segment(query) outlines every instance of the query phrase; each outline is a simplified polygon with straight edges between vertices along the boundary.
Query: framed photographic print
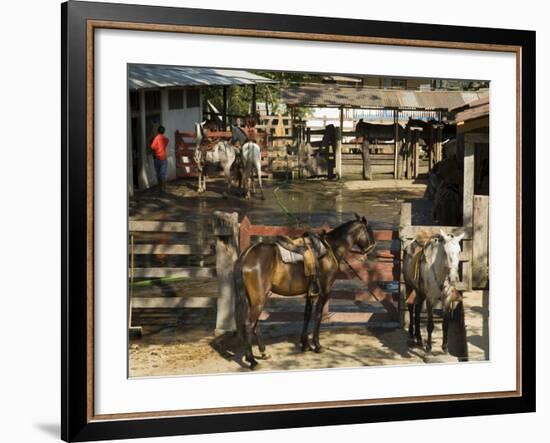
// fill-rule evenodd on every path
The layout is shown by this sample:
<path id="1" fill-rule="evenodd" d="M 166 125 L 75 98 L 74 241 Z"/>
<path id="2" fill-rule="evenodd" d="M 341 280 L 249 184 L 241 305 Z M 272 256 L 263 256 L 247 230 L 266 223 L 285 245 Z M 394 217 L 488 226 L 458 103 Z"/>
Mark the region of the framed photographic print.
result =
<path id="1" fill-rule="evenodd" d="M 535 411 L 535 205 L 535 33 L 525 31 L 81 2 L 62 4 L 62 254 L 62 439 L 77 441 L 327 425 Z"/>

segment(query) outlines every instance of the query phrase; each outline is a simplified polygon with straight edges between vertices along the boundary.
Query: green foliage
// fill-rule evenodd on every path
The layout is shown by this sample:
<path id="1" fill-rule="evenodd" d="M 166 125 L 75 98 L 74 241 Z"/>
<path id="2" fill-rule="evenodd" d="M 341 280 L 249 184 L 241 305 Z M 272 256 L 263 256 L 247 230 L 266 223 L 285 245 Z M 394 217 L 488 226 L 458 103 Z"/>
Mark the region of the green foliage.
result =
<path id="1" fill-rule="evenodd" d="M 281 90 L 292 85 L 308 83 L 321 83 L 322 76 L 304 73 L 261 71 L 256 73 L 261 76 L 274 80 L 279 83 L 270 85 L 264 84 L 260 84 L 256 85 L 256 101 L 266 103 L 273 113 L 277 113 L 281 95 Z M 244 116 L 250 114 L 252 110 L 253 87 L 250 85 L 234 86 L 227 88 L 228 105 L 227 114 Z M 223 108 L 223 87 L 210 87 L 204 89 L 204 99 L 210 101 L 221 113 Z M 296 108 L 296 116 L 305 117 L 308 115 L 308 108 Z"/>

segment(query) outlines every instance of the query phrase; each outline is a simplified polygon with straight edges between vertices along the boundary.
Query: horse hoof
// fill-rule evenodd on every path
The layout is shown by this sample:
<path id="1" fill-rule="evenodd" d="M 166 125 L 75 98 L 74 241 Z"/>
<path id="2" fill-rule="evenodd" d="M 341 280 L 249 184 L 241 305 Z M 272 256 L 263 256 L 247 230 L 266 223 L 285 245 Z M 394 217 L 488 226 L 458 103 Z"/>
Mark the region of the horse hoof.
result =
<path id="1" fill-rule="evenodd" d="M 431 354 L 432 351 L 432 347 L 428 345 L 425 347 L 425 351 L 427 354 Z"/>
<path id="2" fill-rule="evenodd" d="M 448 347 L 446 346 L 442 346 L 442 350 L 444 354 L 448 354 Z"/>
<path id="3" fill-rule="evenodd" d="M 307 344 L 302 344 L 301 348 L 302 352 L 306 352 L 313 351 L 314 349 L 311 345 Z"/>
<path id="4" fill-rule="evenodd" d="M 262 353 L 260 357 L 260 359 L 265 360 L 269 360 L 273 357 L 268 353 Z"/>
<path id="5" fill-rule="evenodd" d="M 254 362 L 250 362 L 250 366 L 249 369 L 251 370 L 255 370 L 258 365 L 258 362 L 256 361 L 252 361 Z"/>
<path id="6" fill-rule="evenodd" d="M 324 352 L 324 348 L 321 346 L 317 346 L 314 348 L 314 352 L 316 353 L 320 353 Z"/>

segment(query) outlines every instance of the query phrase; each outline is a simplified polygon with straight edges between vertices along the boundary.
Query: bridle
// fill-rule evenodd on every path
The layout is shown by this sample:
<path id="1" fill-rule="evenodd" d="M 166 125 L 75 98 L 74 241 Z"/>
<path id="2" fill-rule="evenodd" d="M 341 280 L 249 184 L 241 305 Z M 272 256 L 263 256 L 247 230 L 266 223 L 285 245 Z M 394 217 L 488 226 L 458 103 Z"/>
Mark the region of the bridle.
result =
<path id="1" fill-rule="evenodd" d="M 359 251 L 353 249 L 353 247 L 348 251 L 355 254 L 359 254 L 364 256 L 369 254 L 374 250 L 376 246 L 376 242 L 370 243 L 369 233 L 368 228 L 368 226 L 363 223 L 362 224 L 362 225 L 365 229 L 366 235 L 369 242 L 368 246 L 364 249 L 362 249 Z"/>

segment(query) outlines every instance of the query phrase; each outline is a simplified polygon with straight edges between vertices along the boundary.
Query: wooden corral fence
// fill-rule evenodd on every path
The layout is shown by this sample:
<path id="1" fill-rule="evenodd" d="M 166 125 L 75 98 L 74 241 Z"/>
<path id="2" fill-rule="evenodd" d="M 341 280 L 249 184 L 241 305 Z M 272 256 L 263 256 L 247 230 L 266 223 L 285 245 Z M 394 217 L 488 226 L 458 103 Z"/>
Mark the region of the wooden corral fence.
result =
<path id="1" fill-rule="evenodd" d="M 212 288 L 216 283 L 215 251 L 213 242 L 208 244 L 183 240 L 192 232 L 194 238 L 209 237 L 200 231 L 209 228 L 197 223 L 166 221 L 153 221 L 131 220 L 129 224 L 129 264 L 128 317 L 130 332 L 139 334 L 140 320 L 135 320 L 134 315 L 139 310 L 155 311 L 161 322 L 170 323 L 168 317 L 174 317 L 168 311 L 178 308 L 200 308 L 214 306 L 217 295 L 217 287 Z M 166 293 L 154 284 L 176 279 L 186 279 L 188 291 L 170 292 Z M 154 283 L 145 291 L 140 291 L 140 285 Z M 205 291 L 204 287 L 209 287 L 210 291 Z"/>
<path id="2" fill-rule="evenodd" d="M 338 310 L 331 312 L 330 301 L 325 307 L 325 323 L 347 324 L 352 323 L 356 324 L 399 325 L 400 315 L 399 283 L 401 270 L 400 255 L 400 243 L 397 229 L 374 229 L 374 236 L 376 241 L 389 246 L 377 248 L 375 260 L 367 264 L 362 256 L 357 254 L 349 254 L 341 264 L 337 279 L 331 293 L 331 300 L 338 302 Z M 285 235 L 293 237 L 301 236 L 307 229 L 315 232 L 330 231 L 331 228 L 327 225 L 311 229 L 286 227 L 282 226 L 252 225 L 248 217 L 244 217 L 239 227 L 239 238 L 240 250 L 244 251 L 256 239 L 268 240 L 276 235 Z M 303 321 L 303 310 L 295 311 L 286 311 L 278 309 L 275 311 L 262 313 L 261 319 L 276 322 Z M 377 303 L 383 307 L 383 312 L 372 310 L 368 312 L 357 310 L 357 304 L 368 304 Z M 273 301 L 279 300 L 281 303 L 290 298 L 272 294 Z"/>
<path id="3" fill-rule="evenodd" d="M 463 226 L 440 226 L 412 225 L 412 208 L 411 203 L 402 203 L 400 220 L 399 237 L 403 242 L 413 239 L 418 232 L 422 231 L 433 234 L 439 233 L 440 229 L 449 234 L 458 235 L 464 233 L 459 271 L 460 277 L 460 284 L 457 289 L 464 291 L 469 291 L 476 288 L 485 289 L 488 285 L 489 254 L 488 250 L 489 240 L 488 230 L 489 226 L 489 197 L 482 195 L 474 195 L 475 179 L 475 154 L 476 144 L 488 144 L 488 134 L 474 134 L 466 133 L 461 141 L 464 145 L 463 207 Z"/>
<path id="4" fill-rule="evenodd" d="M 196 134 L 193 132 L 185 132 L 175 131 L 174 140 L 175 140 L 176 158 L 177 178 L 198 177 L 198 172 L 193 158 L 196 147 L 195 140 Z M 268 134 L 265 132 L 258 132 L 258 143 L 261 149 L 262 157 L 262 168 L 265 172 L 267 154 Z M 232 136 L 231 131 L 209 131 L 208 138 L 215 139 L 220 139 L 230 141 Z"/>

